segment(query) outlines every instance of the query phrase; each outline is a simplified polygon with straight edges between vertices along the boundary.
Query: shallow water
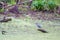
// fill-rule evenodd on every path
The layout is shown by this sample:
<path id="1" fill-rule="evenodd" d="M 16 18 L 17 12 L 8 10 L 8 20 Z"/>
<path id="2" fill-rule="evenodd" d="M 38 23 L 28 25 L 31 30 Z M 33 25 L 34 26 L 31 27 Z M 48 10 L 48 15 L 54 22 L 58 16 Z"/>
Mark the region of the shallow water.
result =
<path id="1" fill-rule="evenodd" d="M 29 20 L 31 19 L 28 20 L 24 19 L 26 20 L 18 19 L 12 19 L 12 21 L 7 23 L 0 23 L 0 40 L 60 40 L 60 27 L 57 25 L 54 26 L 53 24 L 56 23 L 58 23 L 54 21 L 50 21 L 36 20 Z M 48 33 L 43 33 L 39 31 L 37 31 L 37 28 L 35 24 L 33 24 L 37 22 L 38 22 L 43 26 L 41 27 L 48 31 Z M 4 29 L 7 33 L 4 35 L 1 34 L 2 29 L 3 31 Z M 52 24 L 52 25 L 51 26 L 51 24 Z"/>

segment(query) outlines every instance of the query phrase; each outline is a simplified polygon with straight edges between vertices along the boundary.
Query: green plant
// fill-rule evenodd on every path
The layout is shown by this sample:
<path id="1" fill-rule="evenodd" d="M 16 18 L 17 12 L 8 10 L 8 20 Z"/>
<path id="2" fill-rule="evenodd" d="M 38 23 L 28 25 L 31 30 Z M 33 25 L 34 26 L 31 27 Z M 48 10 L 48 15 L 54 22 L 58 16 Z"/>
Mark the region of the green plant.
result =
<path id="1" fill-rule="evenodd" d="M 48 4 L 48 9 L 50 10 L 54 10 L 56 7 L 57 6 L 54 1 L 49 1 Z"/>
<path id="2" fill-rule="evenodd" d="M 17 3 L 14 1 L 16 0 L 7 0 L 7 3 L 12 5 Z"/>
<path id="3" fill-rule="evenodd" d="M 34 0 L 32 3 L 31 7 L 36 9 L 37 10 L 43 10 L 44 8 L 44 4 L 42 0 Z"/>
<path id="4" fill-rule="evenodd" d="M 15 0 L 0 0 L 1 2 L 5 2 L 9 4 L 15 4 L 16 3 Z"/>
<path id="5" fill-rule="evenodd" d="M 42 10 L 54 10 L 57 6 L 53 0 L 48 0 L 50 1 L 46 0 L 34 0 L 32 3 L 31 7 L 33 8 L 31 9 Z"/>

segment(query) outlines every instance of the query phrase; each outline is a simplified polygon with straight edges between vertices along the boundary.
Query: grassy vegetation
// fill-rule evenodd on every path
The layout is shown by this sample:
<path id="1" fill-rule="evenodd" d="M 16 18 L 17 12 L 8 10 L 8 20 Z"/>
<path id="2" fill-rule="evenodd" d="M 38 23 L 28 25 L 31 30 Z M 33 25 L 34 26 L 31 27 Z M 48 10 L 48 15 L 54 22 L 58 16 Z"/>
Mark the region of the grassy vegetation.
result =
<path id="1" fill-rule="evenodd" d="M 35 9 L 38 10 L 52 10 L 52 11 L 56 9 L 57 5 L 55 2 L 56 1 L 51 0 L 47 1 L 49 0 L 34 0 L 31 5 L 31 8 L 35 10 Z"/>

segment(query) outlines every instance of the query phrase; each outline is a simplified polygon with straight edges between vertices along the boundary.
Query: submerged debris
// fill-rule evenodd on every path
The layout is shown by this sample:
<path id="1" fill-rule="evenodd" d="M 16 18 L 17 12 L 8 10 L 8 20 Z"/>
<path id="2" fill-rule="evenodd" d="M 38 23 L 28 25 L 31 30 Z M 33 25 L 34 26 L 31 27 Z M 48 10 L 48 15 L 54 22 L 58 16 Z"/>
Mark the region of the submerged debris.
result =
<path id="1" fill-rule="evenodd" d="M 2 18 L 4 19 L 0 20 L 0 22 L 7 22 L 13 20 L 10 18 L 6 18 L 8 19 Z"/>
<path id="2" fill-rule="evenodd" d="M 6 31 L 2 31 L 2 35 L 5 35 Z"/>
<path id="3" fill-rule="evenodd" d="M 38 29 L 36 30 L 40 31 L 44 33 L 48 33 L 46 30 L 42 29 Z"/>

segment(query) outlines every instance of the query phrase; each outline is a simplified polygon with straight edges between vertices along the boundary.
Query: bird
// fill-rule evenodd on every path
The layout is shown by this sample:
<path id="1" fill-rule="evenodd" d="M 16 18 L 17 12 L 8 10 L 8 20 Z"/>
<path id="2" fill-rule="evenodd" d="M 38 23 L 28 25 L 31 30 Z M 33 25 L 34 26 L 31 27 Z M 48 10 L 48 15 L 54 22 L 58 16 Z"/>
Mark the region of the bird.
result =
<path id="1" fill-rule="evenodd" d="M 41 24 L 37 23 L 36 22 L 36 26 L 39 28 L 41 28 Z"/>
<path id="2" fill-rule="evenodd" d="M 36 23 L 36 26 L 39 28 L 37 30 L 42 32 L 45 33 L 49 33 L 47 31 L 43 29 L 39 23 Z"/>

